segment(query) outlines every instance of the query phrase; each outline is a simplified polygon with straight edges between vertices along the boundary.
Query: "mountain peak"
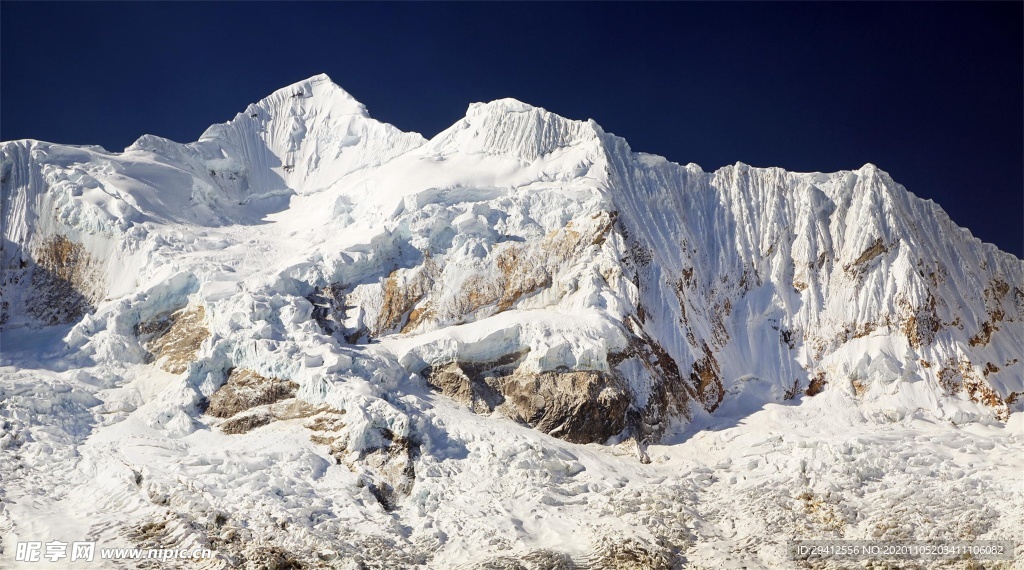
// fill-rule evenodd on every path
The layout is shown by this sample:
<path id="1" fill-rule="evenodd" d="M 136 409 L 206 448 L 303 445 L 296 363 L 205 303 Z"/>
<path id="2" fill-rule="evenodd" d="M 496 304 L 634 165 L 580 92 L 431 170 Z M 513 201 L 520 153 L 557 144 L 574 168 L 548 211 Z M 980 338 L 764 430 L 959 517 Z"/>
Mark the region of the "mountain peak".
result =
<path id="1" fill-rule="evenodd" d="M 474 154 L 504 155 L 531 162 L 558 150 L 574 146 L 587 141 L 599 141 L 599 135 L 604 133 L 594 121 L 573 120 L 512 98 L 504 98 L 485 103 L 474 103 L 469 106 L 465 118 L 436 136 L 431 143 L 436 147 Z"/>
<path id="2" fill-rule="evenodd" d="M 259 108 L 290 114 L 299 103 L 304 107 L 312 106 L 329 112 L 333 115 L 354 115 L 369 116 L 365 106 L 333 81 L 326 74 L 322 73 L 289 85 L 275 91 L 257 103 L 249 106 L 246 111 L 250 115 L 254 112 L 258 112 Z"/>
<path id="3" fill-rule="evenodd" d="M 484 103 L 484 102 L 471 103 L 467 111 L 467 116 L 473 116 L 491 112 L 507 113 L 508 112 L 521 112 L 538 111 L 542 113 L 548 113 L 545 109 L 534 106 L 514 98 L 503 98 Z"/>
<path id="4" fill-rule="evenodd" d="M 422 144 L 425 140 L 417 133 L 405 133 L 390 125 L 372 119 L 363 105 L 323 73 L 278 89 L 226 122 L 213 125 L 204 132 L 195 146 L 204 157 L 233 156 L 238 164 L 246 165 L 247 179 L 245 183 L 259 195 L 305 188 L 319 189 L 330 185 L 344 174 L 366 166 L 378 164 Z"/>

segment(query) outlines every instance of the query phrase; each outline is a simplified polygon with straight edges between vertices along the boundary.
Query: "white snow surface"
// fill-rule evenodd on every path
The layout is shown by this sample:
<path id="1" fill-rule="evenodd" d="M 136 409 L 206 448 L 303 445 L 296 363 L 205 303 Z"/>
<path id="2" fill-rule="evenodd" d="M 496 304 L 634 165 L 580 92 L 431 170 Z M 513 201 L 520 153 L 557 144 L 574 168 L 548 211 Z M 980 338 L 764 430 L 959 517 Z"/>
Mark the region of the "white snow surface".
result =
<path id="1" fill-rule="evenodd" d="M 912 195 L 874 165 L 825 175 L 735 164 L 711 173 L 633 150 L 592 121 L 573 121 L 512 99 L 470 105 L 465 118 L 430 140 L 380 122 L 324 74 L 279 90 L 186 145 L 146 134 L 122 153 L 29 140 L 5 142 L 0 149 L 4 321 L 0 341 L 0 568 L 63 568 L 69 562 L 14 562 L 17 541 L 98 540 L 101 547 L 137 546 L 142 528 L 167 547 L 213 547 L 216 557 L 192 568 L 258 567 L 254 551 L 280 551 L 310 567 L 462 568 L 554 566 L 534 558 L 541 552 L 582 567 L 616 567 L 607 556 L 617 545 L 665 555 L 648 567 L 786 568 L 785 541 L 795 538 L 871 538 L 1024 539 L 1024 262 L 956 226 L 937 204 Z M 517 374 L 595 371 L 624 378 L 634 410 L 651 409 L 666 384 L 632 348 L 639 338 L 660 349 L 676 366 L 686 390 L 684 409 L 648 418 L 642 431 L 585 444 L 566 442 L 495 413 L 479 414 L 427 387 L 429 367 L 455 362 L 488 362 L 518 353 Z M 226 434 L 202 406 L 224 383 L 231 368 L 293 381 L 300 400 L 342 411 L 349 464 L 312 439 L 304 418 L 281 419 L 242 434 Z M 32 276 L 41 247 L 56 235 L 78 244 L 91 261 L 86 314 L 56 325 L 41 321 Z M 179 375 L 150 362 L 137 327 L 171 310 L 202 307 L 208 335 Z M 379 448 L 384 433 L 416 442 L 412 488 L 389 510 L 368 490 L 357 455 Z M 313 296 L 334 283 L 347 294 L 334 333 L 318 324 Z"/>

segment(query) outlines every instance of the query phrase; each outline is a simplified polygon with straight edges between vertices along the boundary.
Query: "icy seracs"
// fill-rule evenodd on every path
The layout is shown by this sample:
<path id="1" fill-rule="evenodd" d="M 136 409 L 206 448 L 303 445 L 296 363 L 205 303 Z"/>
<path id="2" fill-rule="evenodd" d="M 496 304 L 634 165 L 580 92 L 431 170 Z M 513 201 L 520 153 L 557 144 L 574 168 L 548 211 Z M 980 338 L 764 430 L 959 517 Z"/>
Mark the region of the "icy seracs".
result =
<path id="1" fill-rule="evenodd" d="M 322 74 L 277 91 L 188 145 L 145 135 L 122 153 L 27 140 L 2 143 L 2 310 L 3 342 L 0 523 L 6 552 L 40 528 L 71 528 L 110 543 L 206 545 L 218 553 L 217 565 L 250 567 L 280 563 L 506 567 L 516 561 L 529 567 L 674 567 L 687 560 L 715 565 L 731 556 L 777 566 L 782 540 L 807 530 L 855 538 L 884 530 L 888 496 L 862 497 L 880 464 L 905 484 L 930 485 L 936 477 L 965 472 L 953 463 L 916 471 L 924 457 L 978 438 L 980 449 L 1013 449 L 1024 393 L 1024 262 L 959 229 L 936 204 L 915 197 L 874 165 L 836 173 L 793 173 L 738 164 L 711 173 L 634 151 L 593 122 L 573 121 L 512 99 L 471 105 L 465 118 L 430 140 L 372 119 L 362 105 Z M 923 504 L 892 528 L 938 533 L 966 508 L 980 537 L 1019 525 L 1020 511 L 1002 505 L 1014 476 L 981 459 L 969 472 L 1002 473 L 975 490 L 996 507 Z M 741 450 L 694 443 L 707 425 L 740 440 L 769 426 L 792 436 L 786 445 L 822 450 L 770 470 Z M 726 503 L 744 496 L 740 480 L 801 491 L 743 504 L 738 543 L 716 528 Z M 892 440 L 866 441 L 891 430 L 938 446 L 908 457 Z M 757 524 L 777 503 L 819 501 L 797 518 Z M 68 459 L 44 482 L 27 475 L 59 458 Z M 71 508 L 73 524 L 56 525 L 49 513 Z M 696 449 L 717 460 L 712 467 L 684 457 Z M 46 485 L 61 489 L 37 501 L 24 501 Z M 83 499 L 77 493 L 96 477 L 105 482 Z"/>

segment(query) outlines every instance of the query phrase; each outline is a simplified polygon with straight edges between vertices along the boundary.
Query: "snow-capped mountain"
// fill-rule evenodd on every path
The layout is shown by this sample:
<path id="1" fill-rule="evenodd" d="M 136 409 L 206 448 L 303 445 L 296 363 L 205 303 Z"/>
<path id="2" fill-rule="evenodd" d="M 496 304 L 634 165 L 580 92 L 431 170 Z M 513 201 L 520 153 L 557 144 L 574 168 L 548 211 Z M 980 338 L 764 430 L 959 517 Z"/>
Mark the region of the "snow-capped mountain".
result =
<path id="1" fill-rule="evenodd" d="M 1024 262 L 958 228 L 937 205 L 912 195 L 874 165 L 825 175 L 733 165 L 712 173 L 638 152 L 594 122 L 573 121 L 511 99 L 471 105 L 465 118 L 430 140 L 372 119 L 363 105 L 322 75 L 281 89 L 187 145 L 145 135 L 121 153 L 27 140 L 2 143 L 2 327 L 0 522 L 7 557 L 17 541 L 91 538 L 114 545 L 202 545 L 217 553 L 209 567 L 376 567 L 661 567 L 784 564 L 784 539 L 800 537 L 1005 537 L 1022 523 L 1019 449 L 1024 373 Z M 971 490 L 958 499 L 893 495 L 893 484 L 929 493 Z"/>

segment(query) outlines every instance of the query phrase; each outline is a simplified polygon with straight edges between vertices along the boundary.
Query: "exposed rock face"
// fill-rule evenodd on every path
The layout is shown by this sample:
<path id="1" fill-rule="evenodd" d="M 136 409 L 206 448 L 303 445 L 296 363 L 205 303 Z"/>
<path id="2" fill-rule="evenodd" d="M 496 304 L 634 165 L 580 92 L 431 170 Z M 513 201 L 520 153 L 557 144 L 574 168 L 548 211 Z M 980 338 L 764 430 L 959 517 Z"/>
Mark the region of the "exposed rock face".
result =
<path id="1" fill-rule="evenodd" d="M 312 432 L 324 431 L 324 425 L 331 425 L 330 431 L 337 431 L 345 425 L 340 419 L 345 412 L 326 406 L 315 406 L 294 397 L 288 397 L 271 403 L 256 405 L 250 408 L 241 408 L 218 425 L 222 432 L 234 435 L 245 433 L 274 422 L 308 418 L 313 419 L 304 426 Z M 314 443 L 331 444 L 335 438 L 313 432 L 309 437 Z M 220 413 L 227 413 L 222 407 Z"/>
<path id="2" fill-rule="evenodd" d="M 489 413 L 503 402 L 503 395 L 484 380 L 469 377 L 459 364 L 453 363 L 441 365 L 426 373 L 427 382 L 446 396 L 468 407 L 476 413 Z"/>
<path id="3" fill-rule="evenodd" d="M 62 234 L 44 237 L 32 251 L 30 256 L 22 253 L 23 259 L 10 259 L 2 269 L 3 279 L 0 283 L 0 328 L 9 321 L 13 310 L 21 311 L 39 324 L 54 325 L 75 322 L 85 315 L 94 311 L 97 303 L 101 302 L 106 289 L 102 263 L 86 251 L 85 247 Z M 18 285 L 28 284 L 23 296 L 12 297 L 8 292 L 17 293 Z M 12 306 L 12 302 L 23 306 Z"/>
<path id="4" fill-rule="evenodd" d="M 265 377 L 247 369 L 234 368 L 229 371 L 226 383 L 212 394 L 205 410 L 208 415 L 226 419 L 218 425 L 221 431 L 230 434 L 241 434 L 277 421 L 317 416 L 316 420 L 309 429 L 316 431 L 325 419 L 324 414 L 338 412 L 324 406 L 314 406 L 295 398 L 298 386 L 295 382 L 274 378 Z"/>
<path id="5" fill-rule="evenodd" d="M 345 310 L 344 301 L 344 287 L 338 284 L 333 284 L 317 289 L 306 297 L 313 306 L 312 317 L 327 334 L 345 331 L 343 322 Z"/>
<path id="6" fill-rule="evenodd" d="M 260 411 L 234 417 L 220 424 L 220 429 L 225 433 L 234 435 L 246 433 L 252 430 L 269 424 L 274 421 L 274 417 L 267 411 Z"/>
<path id="7" fill-rule="evenodd" d="M 94 310 L 95 306 L 102 298 L 105 288 L 99 263 L 85 251 L 84 247 L 62 235 L 57 235 L 44 240 L 35 253 L 37 267 L 32 275 L 32 284 L 34 293 L 29 302 L 29 311 L 43 322 L 54 324 L 71 322 Z"/>
<path id="8" fill-rule="evenodd" d="M 624 383 L 612 375 L 594 371 L 571 371 L 567 372 L 547 372 L 535 374 L 515 374 L 497 379 L 498 390 L 504 398 L 504 403 L 499 410 L 548 434 L 576 443 L 603 442 L 620 433 L 626 428 L 627 411 L 632 403 L 632 397 Z"/>
<path id="9" fill-rule="evenodd" d="M 623 432 L 626 427 L 627 413 L 633 400 L 624 382 L 612 375 L 597 371 L 568 371 L 533 373 L 517 371 L 510 363 L 520 358 L 522 354 L 512 354 L 499 361 L 487 363 L 450 363 L 426 372 L 427 383 L 478 413 L 488 413 L 495 410 L 512 419 L 529 425 L 550 435 L 578 443 L 603 442 Z"/>
<path id="10" fill-rule="evenodd" d="M 210 397 L 209 405 L 206 412 L 214 417 L 227 418 L 233 416 L 238 413 L 255 407 L 275 403 L 285 399 L 294 397 L 298 388 L 296 383 L 275 378 L 268 378 L 260 375 L 250 370 L 235 368 L 229 373 L 227 382 Z"/>
<path id="11" fill-rule="evenodd" d="M 196 307 L 181 309 L 173 312 L 160 314 L 149 321 L 140 324 L 136 331 L 146 348 L 160 367 L 173 374 L 180 374 L 186 371 L 189 363 L 194 362 L 198 351 L 203 342 L 210 334 L 205 322 L 205 308 L 201 305 Z"/>

